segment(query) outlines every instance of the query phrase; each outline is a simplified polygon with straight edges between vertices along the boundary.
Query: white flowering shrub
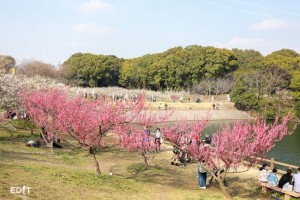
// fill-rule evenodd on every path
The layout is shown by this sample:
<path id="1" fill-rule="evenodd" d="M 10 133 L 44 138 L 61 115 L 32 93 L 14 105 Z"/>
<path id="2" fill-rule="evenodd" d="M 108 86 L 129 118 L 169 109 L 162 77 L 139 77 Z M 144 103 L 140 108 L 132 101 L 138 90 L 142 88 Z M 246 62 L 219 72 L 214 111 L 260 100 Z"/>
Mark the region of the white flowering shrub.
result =
<path id="1" fill-rule="evenodd" d="M 31 77 L 31 78 L 21 75 L 2 74 L 0 76 L 0 108 L 5 110 L 9 110 L 14 109 L 18 107 L 17 94 L 22 89 L 27 89 L 50 88 L 58 88 L 62 89 L 64 88 L 74 95 L 86 95 L 90 97 L 97 95 L 97 97 L 120 98 L 130 98 L 136 95 L 145 95 L 148 101 L 152 97 L 154 97 L 158 100 L 165 100 L 170 101 L 171 96 L 175 95 L 179 97 L 185 97 L 189 93 L 184 91 L 180 92 L 169 91 L 165 92 L 161 92 L 145 90 L 129 90 L 124 88 L 116 87 L 94 88 L 69 87 L 64 84 L 52 79 L 39 76 Z"/>
<path id="2" fill-rule="evenodd" d="M 140 90 L 136 89 L 130 90 L 123 88 L 117 87 L 113 87 L 93 88 L 87 88 L 74 87 L 70 88 L 70 91 L 75 94 L 79 94 L 83 95 L 86 94 L 89 96 L 96 94 L 100 96 L 104 96 L 114 98 L 118 97 L 123 98 L 129 98 L 137 94 L 138 95 L 146 95 L 146 96 L 148 100 L 152 97 L 156 97 L 156 99 L 170 101 L 170 97 L 175 95 L 179 97 L 182 96 L 183 98 L 190 94 L 189 93 L 184 91 L 179 92 L 169 91 L 163 92 L 144 90 Z"/>
<path id="3" fill-rule="evenodd" d="M 40 77 L 41 76 L 36 76 L 31 78 L 21 75 L 4 74 L 0 74 L 0 108 L 7 110 L 13 109 L 18 107 L 17 99 L 17 95 L 20 90 L 23 89 L 45 88 L 61 88 L 68 87 L 63 84 L 59 83 L 52 79 Z"/>

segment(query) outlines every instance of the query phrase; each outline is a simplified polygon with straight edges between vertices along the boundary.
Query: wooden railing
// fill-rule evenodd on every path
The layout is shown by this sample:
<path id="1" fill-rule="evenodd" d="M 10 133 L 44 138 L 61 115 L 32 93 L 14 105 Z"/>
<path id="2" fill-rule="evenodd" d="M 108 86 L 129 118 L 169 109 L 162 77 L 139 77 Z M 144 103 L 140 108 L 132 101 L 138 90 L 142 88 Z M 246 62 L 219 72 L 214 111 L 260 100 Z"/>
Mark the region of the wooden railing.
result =
<path id="1" fill-rule="evenodd" d="M 289 169 L 295 169 L 297 171 L 300 166 L 293 165 L 277 161 L 276 162 L 274 158 L 268 159 L 264 159 L 257 157 L 255 159 L 264 163 L 269 163 L 270 168 L 272 169 L 276 167 L 276 165 L 287 167 Z M 165 143 L 166 143 L 170 146 L 174 146 L 174 144 L 172 144 L 168 141 L 165 141 Z M 283 173 L 286 171 L 280 170 L 278 170 L 279 172 Z M 245 164 L 250 164 L 246 161 L 244 161 Z M 213 149 L 215 148 L 213 147 L 209 147 Z M 184 151 L 186 150 L 180 149 Z M 260 166 L 262 165 L 258 165 L 256 166 Z M 176 146 L 179 148 L 181 147 Z"/>
<path id="2" fill-rule="evenodd" d="M 287 167 L 289 169 L 294 169 L 296 170 L 300 167 L 298 166 L 289 164 L 277 161 L 276 162 L 274 158 L 268 159 L 263 159 L 259 158 L 257 159 L 262 161 L 263 162 L 271 164 L 269 165 L 271 169 L 275 168 L 276 166 L 277 165 Z"/>
<path id="3" fill-rule="evenodd" d="M 252 159 L 254 159 L 258 161 L 261 161 L 261 163 L 269 163 L 270 169 L 276 168 L 276 165 L 283 166 L 283 167 L 287 167 L 289 169 L 295 169 L 296 172 L 300 166 L 293 165 L 277 161 L 276 162 L 274 158 L 269 159 L 265 159 L 258 157 L 252 157 Z M 284 173 L 287 172 L 282 170 L 278 169 L 280 170 L 276 169 L 281 173 Z M 249 163 L 250 162 L 244 161 L 244 164 L 248 165 Z M 255 165 L 256 166 L 257 166 L 261 167 L 263 165 L 257 165 L 259 164 Z M 215 148 L 213 147 L 209 147 L 213 149 Z"/>

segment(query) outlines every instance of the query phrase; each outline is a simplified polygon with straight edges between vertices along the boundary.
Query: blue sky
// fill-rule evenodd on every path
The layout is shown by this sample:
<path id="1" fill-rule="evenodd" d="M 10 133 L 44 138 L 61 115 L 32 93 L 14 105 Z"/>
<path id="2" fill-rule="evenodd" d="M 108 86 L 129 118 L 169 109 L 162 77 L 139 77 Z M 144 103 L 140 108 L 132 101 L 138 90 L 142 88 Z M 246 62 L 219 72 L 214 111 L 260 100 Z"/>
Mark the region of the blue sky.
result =
<path id="1" fill-rule="evenodd" d="M 155 0 L 0 0 L 0 55 L 9 55 L 15 58 L 19 64 L 24 60 L 39 60 L 56 66 L 68 59 L 72 54 L 79 52 L 110 55 L 126 58 L 132 58 L 141 56 L 145 54 L 162 52 L 176 46 L 186 46 L 195 44 L 205 46 L 213 46 L 223 48 L 255 49 L 264 55 L 283 48 L 295 49 L 300 54 L 300 0 L 294 0 Z"/>

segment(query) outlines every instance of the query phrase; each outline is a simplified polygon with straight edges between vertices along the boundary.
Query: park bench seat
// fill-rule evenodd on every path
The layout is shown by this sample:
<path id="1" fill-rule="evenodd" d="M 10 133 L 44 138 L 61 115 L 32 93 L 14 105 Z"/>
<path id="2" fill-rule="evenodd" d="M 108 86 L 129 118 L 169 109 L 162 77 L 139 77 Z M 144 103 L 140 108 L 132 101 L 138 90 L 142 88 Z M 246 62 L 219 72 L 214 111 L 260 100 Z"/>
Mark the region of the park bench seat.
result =
<path id="1" fill-rule="evenodd" d="M 267 188 L 281 193 L 284 194 L 284 200 L 288 200 L 292 197 L 294 197 L 299 198 L 300 197 L 300 193 L 293 192 L 289 191 L 285 191 L 280 188 L 276 186 L 273 186 L 268 183 L 261 182 L 257 181 L 256 184 L 262 187 L 262 192 L 265 193 L 267 192 Z"/>

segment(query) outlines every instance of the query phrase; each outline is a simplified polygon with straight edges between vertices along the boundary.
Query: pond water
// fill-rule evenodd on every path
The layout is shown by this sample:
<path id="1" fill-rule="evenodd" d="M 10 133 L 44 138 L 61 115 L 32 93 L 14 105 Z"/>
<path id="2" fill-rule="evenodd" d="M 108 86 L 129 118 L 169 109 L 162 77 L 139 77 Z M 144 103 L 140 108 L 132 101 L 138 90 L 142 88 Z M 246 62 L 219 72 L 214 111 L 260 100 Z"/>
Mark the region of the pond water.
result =
<path id="1" fill-rule="evenodd" d="M 267 157 L 270 158 L 274 158 L 276 162 L 277 161 L 298 166 L 300 166 L 300 125 L 299 125 L 292 135 L 286 136 L 282 140 L 277 143 L 276 144 L 274 148 L 268 153 Z M 206 133 L 211 134 L 222 128 L 224 125 L 229 124 L 233 124 L 233 121 L 224 120 L 222 121 L 216 121 L 210 122 L 204 131 L 203 135 L 202 136 Z M 294 124 L 292 122 L 288 127 L 292 128 Z"/>
<path id="2" fill-rule="evenodd" d="M 292 135 L 284 137 L 283 140 L 279 141 L 275 146 L 268 154 L 268 158 L 273 158 L 276 160 L 286 163 L 292 164 L 298 166 L 300 166 L 300 126 L 298 126 Z M 291 123 L 290 128 L 292 128 L 292 124 Z"/>

